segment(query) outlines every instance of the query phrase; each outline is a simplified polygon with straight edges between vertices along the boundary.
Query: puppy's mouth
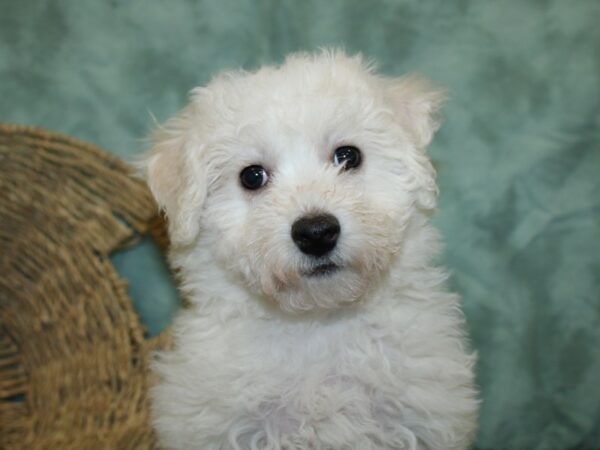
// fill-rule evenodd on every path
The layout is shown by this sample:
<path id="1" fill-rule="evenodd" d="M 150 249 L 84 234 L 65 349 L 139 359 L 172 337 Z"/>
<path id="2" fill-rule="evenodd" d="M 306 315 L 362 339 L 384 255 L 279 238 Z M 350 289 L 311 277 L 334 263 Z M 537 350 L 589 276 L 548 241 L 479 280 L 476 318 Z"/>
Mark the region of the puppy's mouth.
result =
<path id="1" fill-rule="evenodd" d="M 340 270 L 340 266 L 336 265 L 337 264 L 330 262 L 318 264 L 303 272 L 303 275 L 307 277 L 324 277 L 329 276 L 335 273 Z"/>

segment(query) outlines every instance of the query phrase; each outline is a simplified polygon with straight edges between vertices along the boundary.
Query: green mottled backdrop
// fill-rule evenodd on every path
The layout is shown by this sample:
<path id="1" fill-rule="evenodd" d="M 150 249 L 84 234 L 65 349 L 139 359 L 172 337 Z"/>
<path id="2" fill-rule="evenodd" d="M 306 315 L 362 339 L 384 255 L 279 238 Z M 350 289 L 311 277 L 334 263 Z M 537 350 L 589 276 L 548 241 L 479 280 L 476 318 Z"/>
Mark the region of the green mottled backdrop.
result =
<path id="1" fill-rule="evenodd" d="M 280 61 L 290 51 L 335 44 L 374 57 L 389 76 L 415 70 L 448 87 L 452 98 L 445 111 L 447 120 L 430 150 L 438 168 L 442 196 L 436 221 L 448 241 L 444 261 L 453 271 L 453 287 L 463 295 L 470 332 L 480 355 L 478 379 L 483 393 L 481 427 L 477 443 L 479 449 L 600 449 L 600 0 L 430 1 L 240 1 L 76 0 L 68 1 L 0 0 L 0 121 L 40 125 L 88 140 L 128 159 L 140 152 L 151 123 L 150 112 L 163 121 L 184 104 L 188 89 L 206 82 L 214 71 Z M 122 273 L 127 276 L 140 311 L 154 333 L 166 324 L 174 307 L 174 296 L 154 249 L 150 245 L 114 257 Z"/>

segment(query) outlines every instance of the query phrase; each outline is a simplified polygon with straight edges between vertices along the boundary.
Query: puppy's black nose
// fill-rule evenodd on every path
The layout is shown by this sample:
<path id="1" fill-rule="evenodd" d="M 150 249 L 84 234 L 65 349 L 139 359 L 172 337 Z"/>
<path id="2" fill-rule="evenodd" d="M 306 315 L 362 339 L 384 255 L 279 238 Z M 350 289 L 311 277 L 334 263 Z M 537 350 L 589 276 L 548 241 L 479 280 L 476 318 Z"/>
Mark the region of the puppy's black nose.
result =
<path id="1" fill-rule="evenodd" d="M 319 257 L 324 255 L 332 250 L 335 246 L 340 233 L 340 224 L 335 216 L 328 214 L 322 214 L 315 216 L 302 217 L 294 222 L 291 232 L 292 238 L 297 246 L 303 253 Z"/>

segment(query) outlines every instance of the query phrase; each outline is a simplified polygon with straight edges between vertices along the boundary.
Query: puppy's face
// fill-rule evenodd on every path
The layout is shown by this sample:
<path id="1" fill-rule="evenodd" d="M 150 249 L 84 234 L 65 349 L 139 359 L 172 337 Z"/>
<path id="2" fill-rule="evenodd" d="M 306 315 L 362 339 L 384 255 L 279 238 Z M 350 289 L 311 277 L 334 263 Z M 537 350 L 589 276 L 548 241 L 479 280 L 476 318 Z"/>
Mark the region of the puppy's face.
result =
<path id="1" fill-rule="evenodd" d="M 299 55 L 289 58 L 279 69 L 266 68 L 252 74 L 226 74 L 213 80 L 207 87 L 194 90 L 190 105 L 156 133 L 156 144 L 146 160 L 149 185 L 167 215 L 173 246 L 193 252 L 199 248 L 209 251 L 214 262 L 239 279 L 248 290 L 274 301 L 284 310 L 293 311 L 334 308 L 358 300 L 385 272 L 405 241 L 407 225 L 417 211 L 434 207 L 435 198 L 434 174 L 424 150 L 437 126 L 431 116 L 441 101 L 441 95 L 416 79 L 389 80 L 376 76 L 358 59 L 338 53 L 326 53 L 316 56 Z M 186 271 L 203 269 L 186 267 Z"/>

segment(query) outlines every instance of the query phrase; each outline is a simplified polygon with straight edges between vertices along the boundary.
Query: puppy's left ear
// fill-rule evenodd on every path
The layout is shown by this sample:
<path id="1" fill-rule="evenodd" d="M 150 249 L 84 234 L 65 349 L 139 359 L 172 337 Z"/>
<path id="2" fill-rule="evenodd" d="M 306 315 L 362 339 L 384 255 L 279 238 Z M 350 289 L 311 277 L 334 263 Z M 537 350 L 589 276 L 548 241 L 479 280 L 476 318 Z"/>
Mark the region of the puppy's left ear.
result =
<path id="1" fill-rule="evenodd" d="M 419 149 L 425 149 L 431 141 L 441 122 L 438 115 L 442 105 L 447 99 L 446 91 L 435 86 L 427 80 L 417 76 L 413 75 L 391 80 L 387 91 L 395 113 L 398 117 L 400 123 L 408 134 L 413 144 Z"/>
<path id="2" fill-rule="evenodd" d="M 428 81 L 417 76 L 409 76 L 389 81 L 387 96 L 396 117 L 396 121 L 405 133 L 412 144 L 418 151 L 412 155 L 410 162 L 413 167 L 414 181 L 417 186 L 418 194 L 417 193 L 418 206 L 424 209 L 435 209 L 438 189 L 435 180 L 435 170 L 425 152 L 426 147 L 430 144 L 434 134 L 438 129 L 441 123 L 438 114 L 441 107 L 447 98 L 446 91 L 436 87 Z"/>

